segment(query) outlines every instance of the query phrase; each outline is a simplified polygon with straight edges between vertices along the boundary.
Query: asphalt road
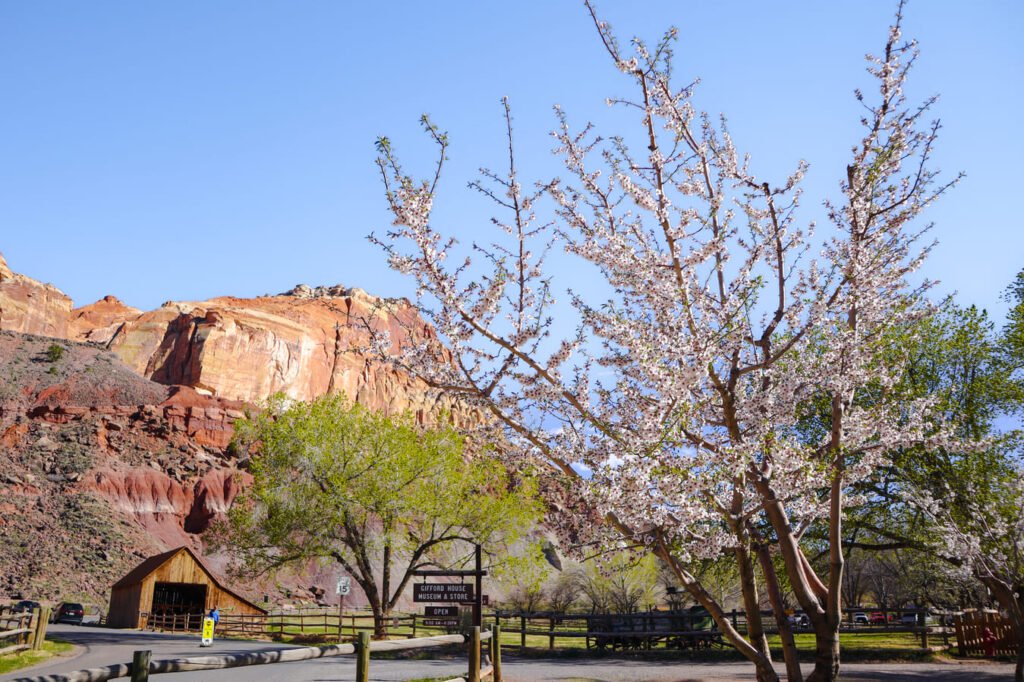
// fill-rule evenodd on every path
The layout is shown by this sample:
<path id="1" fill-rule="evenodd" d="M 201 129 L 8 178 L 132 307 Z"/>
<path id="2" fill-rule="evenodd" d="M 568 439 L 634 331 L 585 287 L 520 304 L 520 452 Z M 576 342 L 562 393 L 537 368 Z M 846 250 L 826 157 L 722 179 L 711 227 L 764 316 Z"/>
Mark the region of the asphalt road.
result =
<path id="1" fill-rule="evenodd" d="M 0 682 L 5 682 L 23 677 L 54 674 L 130 661 L 134 650 L 150 649 L 154 660 L 210 654 L 222 654 L 289 648 L 264 642 L 218 641 L 211 648 L 199 648 L 196 635 L 177 635 L 52 624 L 48 632 L 77 646 L 74 656 L 56 658 L 42 665 L 0 677 Z M 702 680 L 755 681 L 751 666 L 742 663 L 647 662 L 609 658 L 587 660 L 561 659 L 522 659 L 506 654 L 503 658 L 504 677 L 509 682 L 694 682 Z M 969 662 L 946 664 L 845 664 L 841 679 L 853 681 L 918 682 L 937 680 L 956 682 L 994 682 L 1013 679 L 1013 665 Z M 174 682 L 256 680 L 280 682 L 354 681 L 355 665 L 351 655 L 329 659 L 157 676 L 152 679 Z M 465 671 L 465 657 L 454 657 L 429 660 L 376 660 L 371 663 L 371 680 L 375 682 L 403 682 L 413 678 L 456 676 Z"/>

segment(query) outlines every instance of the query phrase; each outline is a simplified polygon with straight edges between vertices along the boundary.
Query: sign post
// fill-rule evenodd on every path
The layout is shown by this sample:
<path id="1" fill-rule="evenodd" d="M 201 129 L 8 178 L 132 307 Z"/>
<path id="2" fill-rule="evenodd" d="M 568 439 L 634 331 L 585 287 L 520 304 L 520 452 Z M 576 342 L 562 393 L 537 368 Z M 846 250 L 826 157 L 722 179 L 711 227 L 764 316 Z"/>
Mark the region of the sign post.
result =
<path id="1" fill-rule="evenodd" d="M 480 545 L 476 545 L 474 554 L 475 558 L 475 570 L 432 570 L 424 569 L 412 571 L 413 575 L 418 576 L 474 577 L 474 583 L 422 583 L 414 584 L 414 602 L 455 602 L 473 605 L 473 626 L 482 626 L 482 578 L 488 573 L 482 569 L 482 550 Z M 431 612 L 427 612 L 425 616 L 432 616 Z"/>
<path id="2" fill-rule="evenodd" d="M 336 593 L 339 597 L 338 637 L 339 643 L 342 639 L 343 609 L 344 598 L 350 592 L 351 584 L 351 578 L 348 576 L 340 576 L 336 586 Z"/>

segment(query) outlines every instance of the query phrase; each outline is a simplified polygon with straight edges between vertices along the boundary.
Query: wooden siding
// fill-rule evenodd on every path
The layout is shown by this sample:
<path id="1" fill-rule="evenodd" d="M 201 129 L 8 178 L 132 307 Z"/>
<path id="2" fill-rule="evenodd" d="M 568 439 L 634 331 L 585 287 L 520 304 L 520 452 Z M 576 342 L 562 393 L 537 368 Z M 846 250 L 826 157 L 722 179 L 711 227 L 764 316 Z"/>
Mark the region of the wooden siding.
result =
<path id="1" fill-rule="evenodd" d="M 265 612 L 260 608 L 220 586 L 217 581 L 192 555 L 186 548 L 180 548 L 138 581 L 127 584 L 122 580 L 112 588 L 107 621 L 112 627 L 144 628 L 146 624 L 146 617 L 152 610 L 155 583 L 182 583 L 207 585 L 204 611 L 208 611 L 216 605 L 225 614 L 257 615 Z"/>

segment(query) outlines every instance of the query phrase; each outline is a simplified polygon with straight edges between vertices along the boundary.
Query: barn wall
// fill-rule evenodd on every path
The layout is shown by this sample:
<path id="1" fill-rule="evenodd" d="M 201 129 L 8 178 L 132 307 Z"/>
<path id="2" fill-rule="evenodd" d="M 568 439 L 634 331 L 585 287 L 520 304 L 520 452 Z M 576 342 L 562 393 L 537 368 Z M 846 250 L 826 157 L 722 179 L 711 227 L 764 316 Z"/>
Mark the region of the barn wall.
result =
<path id="1" fill-rule="evenodd" d="M 107 617 L 107 624 L 112 627 L 123 628 L 132 628 L 139 627 L 138 616 L 140 609 L 139 603 L 141 594 L 141 585 L 137 584 L 113 589 L 111 593 L 111 597 Z"/>

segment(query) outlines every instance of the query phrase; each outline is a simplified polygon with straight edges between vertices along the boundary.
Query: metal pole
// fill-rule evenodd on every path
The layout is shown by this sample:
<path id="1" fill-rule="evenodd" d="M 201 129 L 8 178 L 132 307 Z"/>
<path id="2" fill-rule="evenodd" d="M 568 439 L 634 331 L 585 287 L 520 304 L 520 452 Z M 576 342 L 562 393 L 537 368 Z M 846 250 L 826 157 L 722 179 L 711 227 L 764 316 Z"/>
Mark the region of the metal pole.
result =
<path id="1" fill-rule="evenodd" d="M 338 641 L 341 642 L 342 640 L 342 631 L 343 609 L 344 595 L 339 595 L 338 623 Z"/>

